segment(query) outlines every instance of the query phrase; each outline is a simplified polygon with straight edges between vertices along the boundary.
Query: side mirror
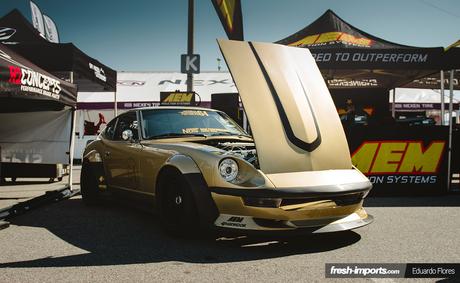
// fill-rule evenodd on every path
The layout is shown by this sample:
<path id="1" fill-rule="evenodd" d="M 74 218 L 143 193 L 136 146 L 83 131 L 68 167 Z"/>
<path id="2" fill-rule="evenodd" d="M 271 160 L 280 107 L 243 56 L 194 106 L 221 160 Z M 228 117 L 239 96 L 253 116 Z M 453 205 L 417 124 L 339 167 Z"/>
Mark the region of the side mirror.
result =
<path id="1" fill-rule="evenodd" d="M 133 134 L 132 130 L 128 129 L 127 129 L 122 132 L 122 139 L 125 141 L 133 141 Z"/>

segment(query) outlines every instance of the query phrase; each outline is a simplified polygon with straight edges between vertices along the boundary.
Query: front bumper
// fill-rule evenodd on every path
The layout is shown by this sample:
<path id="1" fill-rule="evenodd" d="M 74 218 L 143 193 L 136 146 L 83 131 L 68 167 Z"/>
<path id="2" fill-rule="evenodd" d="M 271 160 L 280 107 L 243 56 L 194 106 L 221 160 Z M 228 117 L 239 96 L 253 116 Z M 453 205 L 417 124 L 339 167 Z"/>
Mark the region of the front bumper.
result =
<path id="1" fill-rule="evenodd" d="M 284 235 L 295 235 L 328 233 L 352 230 L 365 226 L 373 222 L 374 219 L 372 215 L 366 214 L 366 218 L 356 217 L 356 213 L 353 214 L 328 224 L 324 224 L 320 226 L 288 228 L 284 228 L 280 227 L 278 228 L 259 226 L 252 217 L 245 217 L 241 224 L 249 224 L 245 227 L 229 226 L 228 223 L 223 223 L 231 218 L 235 218 L 235 216 L 229 215 L 221 215 L 216 221 L 215 226 L 217 230 L 237 234 Z"/>
<path id="2" fill-rule="evenodd" d="M 349 230 L 361 227 L 371 223 L 373 219 L 362 207 L 363 200 L 373 185 L 368 181 L 354 183 L 323 185 L 325 186 L 306 186 L 301 188 L 251 189 L 211 188 L 211 193 L 219 212 L 219 217 L 214 221 L 214 225 L 220 228 L 253 231 L 284 231 L 297 230 L 309 233 L 319 233 Z M 277 203 L 272 207 L 260 205 L 253 201 L 248 203 L 248 199 L 259 199 L 268 203 Z"/>

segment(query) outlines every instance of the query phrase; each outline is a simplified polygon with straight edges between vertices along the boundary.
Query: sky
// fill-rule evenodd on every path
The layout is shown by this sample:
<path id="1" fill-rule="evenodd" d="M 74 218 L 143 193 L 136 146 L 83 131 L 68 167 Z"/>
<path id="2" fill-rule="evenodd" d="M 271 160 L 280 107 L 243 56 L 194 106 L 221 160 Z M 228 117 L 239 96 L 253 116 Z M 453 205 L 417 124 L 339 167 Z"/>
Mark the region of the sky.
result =
<path id="1" fill-rule="evenodd" d="M 90 56 L 99 60 L 106 65 L 118 71 L 180 71 L 180 55 L 186 53 L 187 45 L 187 14 L 188 0 L 58 0 L 34 0 L 40 9 L 54 20 L 58 26 L 61 42 L 72 42 Z M 425 47 L 447 46 L 460 38 L 460 1 L 455 0 L 294 0 L 242 0 L 242 5 L 244 32 L 245 39 L 253 41 L 274 42 L 284 38 L 298 31 L 318 18 L 329 8 L 346 21 L 358 28 L 383 39 L 406 45 Z M 217 58 L 222 58 L 216 42 L 216 38 L 227 38 L 210 0 L 195 0 L 195 54 L 201 54 L 201 71 L 217 71 Z M 15 8 L 19 10 L 30 20 L 31 14 L 28 0 L 0 0 L 0 17 Z"/>

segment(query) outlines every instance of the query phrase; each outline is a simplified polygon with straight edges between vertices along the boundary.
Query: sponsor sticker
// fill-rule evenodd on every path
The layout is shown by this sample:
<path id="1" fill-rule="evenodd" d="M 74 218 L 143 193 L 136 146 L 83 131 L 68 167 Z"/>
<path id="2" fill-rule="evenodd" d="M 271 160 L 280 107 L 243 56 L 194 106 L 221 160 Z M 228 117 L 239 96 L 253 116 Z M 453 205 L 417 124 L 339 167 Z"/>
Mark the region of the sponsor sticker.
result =
<path id="1" fill-rule="evenodd" d="M 20 86 L 21 91 L 36 93 L 54 98 L 59 100 L 61 89 L 60 83 L 58 80 L 38 72 L 25 68 L 17 66 L 11 65 L 9 67 L 9 74 L 10 74 L 8 82 L 12 84 Z"/>
<path id="2" fill-rule="evenodd" d="M 178 91 L 174 92 L 161 92 L 160 95 L 160 105 L 167 106 L 165 105 L 170 105 L 174 106 L 178 105 L 183 106 L 195 105 L 195 93 L 193 92 L 183 92 Z"/>

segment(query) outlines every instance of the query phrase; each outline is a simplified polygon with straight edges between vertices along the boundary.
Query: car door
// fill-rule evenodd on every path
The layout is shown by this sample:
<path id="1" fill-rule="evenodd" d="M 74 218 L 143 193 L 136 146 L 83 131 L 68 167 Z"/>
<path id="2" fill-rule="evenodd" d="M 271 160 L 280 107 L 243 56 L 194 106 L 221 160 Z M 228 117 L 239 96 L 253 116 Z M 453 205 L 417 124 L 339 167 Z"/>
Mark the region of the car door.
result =
<path id="1" fill-rule="evenodd" d="M 107 179 L 109 186 L 120 189 L 137 190 L 139 186 L 138 175 L 138 162 L 136 156 L 140 153 L 141 147 L 137 141 L 139 140 L 138 131 L 138 123 L 136 111 L 131 111 L 119 116 L 111 139 L 104 139 L 104 149 L 103 156 L 107 175 Z M 131 140 L 123 140 L 122 135 L 124 130 L 132 130 L 133 136 Z"/>

